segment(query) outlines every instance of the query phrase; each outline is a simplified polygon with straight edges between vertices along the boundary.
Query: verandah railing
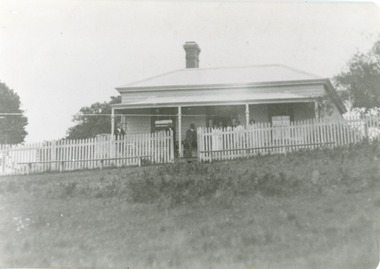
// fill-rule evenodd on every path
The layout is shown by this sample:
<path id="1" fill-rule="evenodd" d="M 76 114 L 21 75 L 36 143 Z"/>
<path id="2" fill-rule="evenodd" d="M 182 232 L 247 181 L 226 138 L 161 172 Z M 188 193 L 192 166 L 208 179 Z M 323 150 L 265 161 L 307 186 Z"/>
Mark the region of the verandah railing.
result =
<path id="1" fill-rule="evenodd" d="M 15 145 L 0 145 L 0 175 L 20 174 L 51 171 L 64 171 L 84 169 L 100 168 L 114 166 L 122 166 L 141 165 L 142 162 L 157 163 L 166 163 L 174 161 L 173 133 L 169 130 L 154 133 L 136 134 L 121 136 L 115 136 L 105 135 L 87 139 L 67 140 L 51 141 L 36 143 L 26 143 Z"/>
<path id="2" fill-rule="evenodd" d="M 284 153 L 304 149 L 312 149 L 320 147 L 336 147 L 360 142 L 364 139 L 374 139 L 380 136 L 380 117 L 365 117 L 363 118 L 356 118 L 332 120 L 318 119 L 313 119 L 284 123 L 280 125 L 273 126 L 269 123 L 256 123 L 247 127 L 225 128 L 198 128 L 197 134 L 198 138 L 198 156 L 200 161 L 225 160 L 253 156 L 260 154 L 273 154 Z"/>

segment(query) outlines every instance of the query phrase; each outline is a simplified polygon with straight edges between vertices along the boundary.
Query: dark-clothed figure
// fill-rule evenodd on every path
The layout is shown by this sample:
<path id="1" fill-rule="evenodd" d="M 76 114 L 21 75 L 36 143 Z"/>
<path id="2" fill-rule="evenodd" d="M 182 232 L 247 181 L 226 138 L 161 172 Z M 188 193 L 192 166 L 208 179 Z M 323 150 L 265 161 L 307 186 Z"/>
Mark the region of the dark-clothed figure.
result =
<path id="1" fill-rule="evenodd" d="M 231 124 L 231 128 L 232 126 L 233 128 L 237 126 L 237 119 L 236 118 L 232 118 Z"/>
<path id="2" fill-rule="evenodd" d="M 195 124 L 194 126 L 193 122 L 190 126 L 190 130 L 189 128 L 186 132 L 185 151 L 185 157 L 192 157 L 192 151 L 194 150 L 192 149 L 197 147 L 197 136 L 195 128 Z"/>
<path id="3" fill-rule="evenodd" d="M 168 129 L 167 130 L 172 132 L 173 136 L 174 146 L 174 153 L 176 157 L 178 154 L 178 146 L 176 140 L 176 133 L 175 131 L 172 123 L 171 122 L 168 126 Z"/>
<path id="4" fill-rule="evenodd" d="M 115 128 L 114 133 L 116 135 L 120 135 L 124 136 L 125 135 L 125 131 L 124 130 L 121 126 L 121 124 L 120 124 Z"/>

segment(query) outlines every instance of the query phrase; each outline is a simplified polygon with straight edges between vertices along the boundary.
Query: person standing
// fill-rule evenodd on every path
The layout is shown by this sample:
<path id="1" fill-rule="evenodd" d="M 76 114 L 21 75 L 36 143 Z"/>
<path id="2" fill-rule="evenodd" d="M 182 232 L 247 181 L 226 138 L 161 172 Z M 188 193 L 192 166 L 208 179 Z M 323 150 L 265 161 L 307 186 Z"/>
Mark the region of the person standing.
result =
<path id="1" fill-rule="evenodd" d="M 195 128 L 195 126 L 192 122 L 190 125 L 190 130 L 189 128 L 186 132 L 186 144 L 185 142 L 186 148 L 185 157 L 192 157 L 192 153 L 193 149 L 196 149 L 197 145 L 197 136 Z"/>

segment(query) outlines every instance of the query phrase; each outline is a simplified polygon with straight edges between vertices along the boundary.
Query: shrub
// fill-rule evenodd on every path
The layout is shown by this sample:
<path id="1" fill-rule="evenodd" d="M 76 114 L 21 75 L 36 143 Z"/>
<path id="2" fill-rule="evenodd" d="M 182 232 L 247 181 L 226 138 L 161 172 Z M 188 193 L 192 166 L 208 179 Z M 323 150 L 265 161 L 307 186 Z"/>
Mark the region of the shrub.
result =
<path id="1" fill-rule="evenodd" d="M 260 193 L 265 196 L 290 196 L 296 192 L 314 192 L 319 193 L 324 190 L 329 190 L 334 185 L 360 190 L 363 186 L 363 182 L 368 182 L 367 186 L 373 186 L 378 178 L 379 168 L 373 160 L 379 157 L 379 143 L 365 143 L 334 149 L 326 148 L 296 152 L 286 155 L 261 156 L 247 160 L 237 160 L 226 162 L 216 162 L 211 164 L 195 163 L 188 164 L 184 163 L 178 163 L 162 166 L 155 169 L 144 169 L 143 173 L 139 176 L 129 180 L 127 186 L 131 193 L 132 201 L 142 203 L 150 203 L 164 200 L 171 206 L 186 204 L 217 198 L 218 202 L 224 199 L 229 200 L 235 196 L 253 195 Z M 321 178 L 316 182 L 312 182 L 312 174 L 316 169 Z M 365 179 L 360 175 L 368 175 Z"/>
<path id="2" fill-rule="evenodd" d="M 265 195 L 290 195 L 301 186 L 301 181 L 288 178 L 285 173 L 272 173 L 268 172 L 263 175 L 258 175 L 254 172 L 249 174 L 248 169 L 242 173 L 237 173 L 233 170 L 226 170 L 217 164 L 203 164 L 198 163 L 190 165 L 179 164 L 167 166 L 160 170 L 156 177 L 145 175 L 147 177 L 138 179 L 136 178 L 129 181 L 128 187 L 131 191 L 132 198 L 132 202 L 151 203 L 159 199 L 169 199 L 171 206 L 183 204 L 190 204 L 203 199 L 207 200 L 220 194 L 224 197 L 218 197 L 218 198 L 229 197 L 233 196 L 253 194 L 257 192 L 261 192 Z"/>

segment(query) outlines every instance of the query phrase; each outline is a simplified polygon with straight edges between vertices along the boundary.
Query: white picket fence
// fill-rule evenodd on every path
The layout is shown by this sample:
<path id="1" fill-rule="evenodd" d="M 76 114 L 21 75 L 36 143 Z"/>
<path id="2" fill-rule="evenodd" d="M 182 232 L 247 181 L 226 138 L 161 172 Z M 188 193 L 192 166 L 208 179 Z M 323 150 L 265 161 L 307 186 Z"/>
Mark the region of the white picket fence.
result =
<path id="1" fill-rule="evenodd" d="M 95 138 L 72 140 L 64 140 L 34 143 L 29 143 L 14 145 L 0 145 L 0 175 L 7 175 L 33 173 L 49 171 L 63 171 L 98 168 L 117 166 L 122 166 L 141 165 L 141 163 L 168 163 L 174 161 L 174 151 L 173 132 L 169 130 L 154 133 L 138 134 L 111 137 L 110 135 L 99 136 Z"/>
<path id="2" fill-rule="evenodd" d="M 278 123 L 274 126 L 269 123 L 256 123 L 247 127 L 225 128 L 198 128 L 197 134 L 198 138 L 198 157 L 200 161 L 224 160 L 241 158 L 259 155 L 285 153 L 302 149 L 313 149 L 321 147 L 337 147 L 360 142 L 364 139 L 372 140 L 380 137 L 380 117 L 367 117 L 363 118 L 340 119 L 335 121 L 320 119 L 312 119 L 300 121 Z"/>

